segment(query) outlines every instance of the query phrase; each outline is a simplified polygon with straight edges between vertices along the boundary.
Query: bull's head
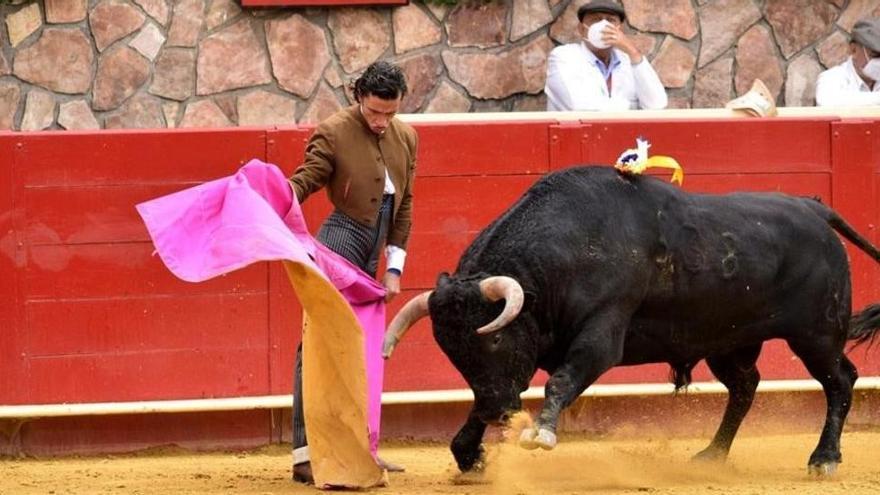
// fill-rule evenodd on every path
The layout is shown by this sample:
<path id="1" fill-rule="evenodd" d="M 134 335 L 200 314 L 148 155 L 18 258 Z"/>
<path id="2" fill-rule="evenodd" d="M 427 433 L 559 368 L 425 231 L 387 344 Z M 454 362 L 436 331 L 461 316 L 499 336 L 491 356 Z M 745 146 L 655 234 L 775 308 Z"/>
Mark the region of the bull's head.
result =
<path id="1" fill-rule="evenodd" d="M 521 408 L 520 393 L 527 388 L 536 368 L 537 352 L 537 334 L 535 322 L 527 312 L 522 312 L 525 297 L 523 289 L 515 279 L 504 276 L 488 276 L 460 278 L 441 274 L 434 290 L 421 294 L 407 303 L 394 318 L 385 336 L 384 355 L 389 357 L 395 345 L 418 319 L 430 314 L 435 340 L 472 389 L 475 397 L 473 412 L 485 423 L 495 423 L 505 420 L 508 414 Z"/>

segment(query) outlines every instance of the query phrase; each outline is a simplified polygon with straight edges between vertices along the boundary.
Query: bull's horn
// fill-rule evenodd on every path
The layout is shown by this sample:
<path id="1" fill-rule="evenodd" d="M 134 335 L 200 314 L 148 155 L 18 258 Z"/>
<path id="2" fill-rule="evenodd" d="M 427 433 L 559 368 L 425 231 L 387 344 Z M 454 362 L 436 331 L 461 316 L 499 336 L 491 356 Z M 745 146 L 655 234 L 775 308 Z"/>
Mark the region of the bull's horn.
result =
<path id="1" fill-rule="evenodd" d="M 419 320 L 429 314 L 428 307 L 428 299 L 433 291 L 426 291 L 407 302 L 398 312 L 390 323 L 385 335 L 383 342 L 383 358 L 386 359 L 390 357 L 395 347 L 400 341 L 408 330 L 413 325 Z"/>
<path id="2" fill-rule="evenodd" d="M 483 280 L 479 283 L 482 295 L 493 302 L 502 299 L 506 301 L 503 311 L 491 322 L 476 330 L 478 334 L 487 334 L 499 330 L 511 322 L 520 312 L 523 305 L 524 295 L 522 287 L 515 279 L 505 276 L 493 276 Z"/>

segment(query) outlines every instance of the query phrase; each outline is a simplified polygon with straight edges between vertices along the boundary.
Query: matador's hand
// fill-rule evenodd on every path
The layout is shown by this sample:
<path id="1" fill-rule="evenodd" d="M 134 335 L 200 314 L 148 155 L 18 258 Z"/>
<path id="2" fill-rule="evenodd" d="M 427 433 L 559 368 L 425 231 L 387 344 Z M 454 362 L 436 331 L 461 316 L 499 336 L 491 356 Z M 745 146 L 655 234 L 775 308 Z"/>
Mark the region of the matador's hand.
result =
<path id="1" fill-rule="evenodd" d="M 400 293 L 400 276 L 395 273 L 388 271 L 390 272 L 386 272 L 383 278 L 383 284 L 386 289 L 385 302 L 389 302 Z"/>

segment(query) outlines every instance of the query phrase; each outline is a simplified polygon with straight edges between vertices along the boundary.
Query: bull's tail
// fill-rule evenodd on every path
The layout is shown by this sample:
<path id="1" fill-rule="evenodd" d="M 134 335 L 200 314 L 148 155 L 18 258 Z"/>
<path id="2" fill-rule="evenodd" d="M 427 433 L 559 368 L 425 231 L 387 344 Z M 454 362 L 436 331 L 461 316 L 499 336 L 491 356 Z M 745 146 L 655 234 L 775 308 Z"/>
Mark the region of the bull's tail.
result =
<path id="1" fill-rule="evenodd" d="M 824 205 L 817 199 L 806 201 L 812 210 L 825 220 L 833 229 L 861 250 L 873 258 L 875 261 L 880 262 L 880 251 L 867 239 L 860 234 L 840 216 L 833 210 Z"/>
<path id="2" fill-rule="evenodd" d="M 873 304 L 868 306 L 858 313 L 851 316 L 847 339 L 856 341 L 855 345 L 859 345 L 867 342 L 872 344 L 877 335 L 880 330 L 880 304 Z"/>
<path id="3" fill-rule="evenodd" d="M 876 261 L 880 263 L 880 251 L 867 239 L 860 234 L 833 210 L 825 206 L 818 200 L 807 201 L 813 211 L 825 220 L 833 229 Z M 856 341 L 856 346 L 868 342 L 872 343 L 880 330 L 880 304 L 871 304 L 851 317 L 847 339 Z"/>

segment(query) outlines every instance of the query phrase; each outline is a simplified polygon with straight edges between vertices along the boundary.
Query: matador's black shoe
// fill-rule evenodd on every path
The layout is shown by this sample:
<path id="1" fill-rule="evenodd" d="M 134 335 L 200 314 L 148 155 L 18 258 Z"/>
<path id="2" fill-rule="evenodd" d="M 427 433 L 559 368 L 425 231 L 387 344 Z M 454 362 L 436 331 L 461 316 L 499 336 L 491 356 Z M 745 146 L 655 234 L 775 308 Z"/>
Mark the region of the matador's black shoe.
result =
<path id="1" fill-rule="evenodd" d="M 293 465 L 292 473 L 292 477 L 294 481 L 310 485 L 314 484 L 314 479 L 312 473 L 310 462 L 306 462 L 302 463 Z"/>

